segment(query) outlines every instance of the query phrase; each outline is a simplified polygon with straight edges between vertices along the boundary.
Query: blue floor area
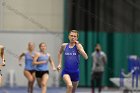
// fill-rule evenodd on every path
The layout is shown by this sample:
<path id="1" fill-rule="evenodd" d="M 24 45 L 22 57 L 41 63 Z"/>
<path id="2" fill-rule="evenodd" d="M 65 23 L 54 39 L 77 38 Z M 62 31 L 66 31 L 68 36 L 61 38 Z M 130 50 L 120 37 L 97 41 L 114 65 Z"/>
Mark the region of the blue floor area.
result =
<path id="1" fill-rule="evenodd" d="M 0 89 L 0 93 L 27 93 L 27 87 L 15 87 L 13 88 L 3 87 L 1 88 Z M 64 87 L 58 87 L 60 88 L 52 87 L 54 88 L 50 87 L 48 88 L 46 93 L 66 93 L 66 88 Z M 103 89 L 101 93 L 123 93 L 122 90 L 116 89 Z M 77 93 L 91 93 L 91 89 L 89 88 L 81 88 L 79 86 L 76 92 Z M 36 88 L 35 86 L 34 91 L 33 93 L 41 93 L 41 89 L 37 87 Z M 98 93 L 98 91 L 99 90 L 95 89 L 95 93 Z M 140 93 L 140 92 L 136 92 L 139 93 Z M 133 93 L 135 93 L 134 91 Z"/>
<path id="2" fill-rule="evenodd" d="M 27 88 L 23 87 L 16 87 L 12 88 L 5 87 L 1 88 L 0 89 L 0 93 L 27 93 Z M 65 93 L 66 89 L 64 87 L 60 87 L 58 88 L 49 88 L 47 89 L 47 93 Z M 78 88 L 76 93 L 91 93 L 89 88 Z M 34 93 L 41 93 L 41 89 L 39 88 L 34 88 Z"/>

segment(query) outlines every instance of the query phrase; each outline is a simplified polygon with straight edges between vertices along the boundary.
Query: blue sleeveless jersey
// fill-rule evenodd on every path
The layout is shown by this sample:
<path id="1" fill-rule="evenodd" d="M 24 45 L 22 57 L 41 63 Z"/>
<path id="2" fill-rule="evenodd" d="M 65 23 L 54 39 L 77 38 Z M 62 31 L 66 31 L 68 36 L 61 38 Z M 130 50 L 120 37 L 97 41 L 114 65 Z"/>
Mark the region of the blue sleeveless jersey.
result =
<path id="1" fill-rule="evenodd" d="M 76 46 L 76 44 L 73 48 L 69 48 L 69 44 L 67 44 L 64 51 L 64 70 L 70 72 L 75 72 L 79 71 L 80 55 Z"/>
<path id="2" fill-rule="evenodd" d="M 32 55 L 33 57 L 35 53 L 33 52 L 31 55 L 28 51 L 26 54 L 25 52 L 25 69 L 28 70 L 35 70 L 35 66 L 32 65 L 33 60 Z"/>
<path id="3" fill-rule="evenodd" d="M 49 70 L 48 66 L 48 62 L 47 61 L 49 60 L 49 56 L 46 54 L 47 55 L 43 55 L 41 54 L 37 60 L 38 61 L 46 61 L 46 63 L 44 64 L 36 65 L 36 70 L 39 71 L 45 71 Z"/>

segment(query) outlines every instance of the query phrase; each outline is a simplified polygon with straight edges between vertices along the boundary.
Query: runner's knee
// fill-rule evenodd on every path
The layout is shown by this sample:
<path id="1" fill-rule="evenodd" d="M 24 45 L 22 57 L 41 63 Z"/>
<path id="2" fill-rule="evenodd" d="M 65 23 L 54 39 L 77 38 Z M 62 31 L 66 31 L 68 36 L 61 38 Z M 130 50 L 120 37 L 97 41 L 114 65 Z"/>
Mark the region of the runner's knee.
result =
<path id="1" fill-rule="evenodd" d="M 73 85 L 67 85 L 68 90 L 69 89 L 72 89 L 73 87 Z"/>

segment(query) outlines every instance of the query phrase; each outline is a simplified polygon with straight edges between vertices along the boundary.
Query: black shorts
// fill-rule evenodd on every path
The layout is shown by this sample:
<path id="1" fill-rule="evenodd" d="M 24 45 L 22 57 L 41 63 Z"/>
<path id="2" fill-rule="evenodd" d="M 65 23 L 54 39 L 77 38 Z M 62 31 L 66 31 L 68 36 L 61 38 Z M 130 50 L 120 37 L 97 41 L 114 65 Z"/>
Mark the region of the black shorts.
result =
<path id="1" fill-rule="evenodd" d="M 49 73 L 48 69 L 47 71 L 36 71 L 36 77 L 39 78 L 43 78 L 41 77 L 45 74 L 49 74 Z"/>
<path id="2" fill-rule="evenodd" d="M 35 71 L 36 70 L 28 70 L 32 75 Z"/>
<path id="3" fill-rule="evenodd" d="M 32 74 L 36 71 L 34 70 L 28 70 L 24 69 L 27 71 L 31 73 Z"/>
<path id="4" fill-rule="evenodd" d="M 0 74 L 2 77 L 2 73 L 0 69 Z"/>

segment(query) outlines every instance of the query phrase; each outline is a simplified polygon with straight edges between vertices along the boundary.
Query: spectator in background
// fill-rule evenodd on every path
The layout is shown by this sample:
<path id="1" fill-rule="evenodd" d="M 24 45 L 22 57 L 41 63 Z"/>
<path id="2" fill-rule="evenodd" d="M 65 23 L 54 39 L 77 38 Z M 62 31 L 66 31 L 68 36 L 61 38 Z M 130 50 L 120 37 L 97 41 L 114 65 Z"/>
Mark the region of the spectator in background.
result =
<path id="1" fill-rule="evenodd" d="M 93 62 L 92 72 L 91 83 L 92 89 L 92 93 L 95 93 L 95 81 L 98 88 L 98 92 L 101 93 L 102 85 L 101 86 L 103 73 L 104 71 L 104 67 L 107 61 L 107 59 L 106 55 L 101 49 L 101 48 L 100 44 L 96 44 L 95 50 L 92 54 Z"/>

